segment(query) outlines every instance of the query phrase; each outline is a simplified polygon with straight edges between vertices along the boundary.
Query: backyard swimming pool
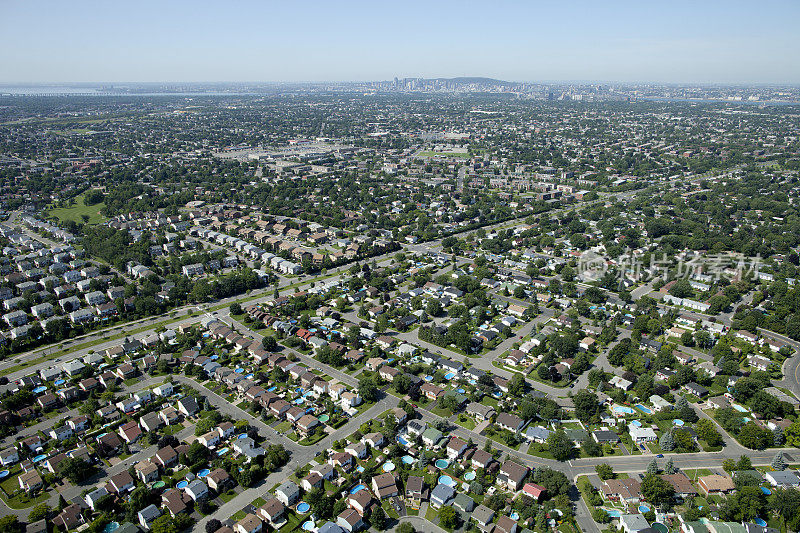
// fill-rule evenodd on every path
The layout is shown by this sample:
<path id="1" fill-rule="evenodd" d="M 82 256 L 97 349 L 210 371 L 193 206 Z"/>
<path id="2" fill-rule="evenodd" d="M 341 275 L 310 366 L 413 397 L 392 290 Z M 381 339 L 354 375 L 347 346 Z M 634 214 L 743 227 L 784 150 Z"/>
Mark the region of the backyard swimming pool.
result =
<path id="1" fill-rule="evenodd" d="M 674 425 L 678 427 L 682 427 L 685 424 L 683 420 L 679 419 L 674 419 L 673 422 Z"/>
<path id="2" fill-rule="evenodd" d="M 743 413 L 747 413 L 748 411 L 747 409 L 740 405 L 731 403 L 731 407 L 739 412 Z"/>
<path id="3" fill-rule="evenodd" d="M 303 530 L 308 531 L 313 531 L 315 526 L 314 522 L 309 520 L 309 521 L 304 522 L 301 526 Z"/>
<path id="4" fill-rule="evenodd" d="M 218 457 L 223 455 L 229 451 L 229 450 L 228 446 L 217 451 L 216 454 Z"/>
<path id="5" fill-rule="evenodd" d="M 35 456 L 32 460 L 33 463 L 37 463 L 47 458 L 47 455 L 43 454 L 42 454 Z"/>
<path id="6" fill-rule="evenodd" d="M 611 518 L 620 518 L 621 514 L 621 511 L 612 509 L 603 508 Z"/>
<path id="7" fill-rule="evenodd" d="M 199 478 L 203 478 L 209 475 L 210 474 L 210 470 L 206 468 L 201 470 L 197 473 L 197 477 Z"/>
<path id="8" fill-rule="evenodd" d="M 438 482 L 441 484 L 451 486 L 451 487 L 455 486 L 455 483 L 451 477 L 447 475 L 443 475 L 438 478 Z"/>
<path id="9" fill-rule="evenodd" d="M 617 414 L 624 414 L 631 415 L 635 414 L 635 412 L 632 408 L 624 406 L 616 405 L 612 407 L 612 411 Z"/>
<path id="10" fill-rule="evenodd" d="M 387 461 L 387 462 L 383 464 L 382 468 L 384 472 L 390 472 L 394 470 L 395 469 L 395 465 L 392 461 Z"/>
<path id="11" fill-rule="evenodd" d="M 104 527 L 104 533 L 111 533 L 117 529 L 119 528 L 119 523 L 115 521 L 112 521 Z"/>
<path id="12" fill-rule="evenodd" d="M 445 469 L 449 466 L 449 462 L 447 460 L 443 459 L 437 459 L 435 462 L 435 466 L 440 469 Z"/>
<path id="13" fill-rule="evenodd" d="M 297 506 L 297 511 L 304 514 L 308 512 L 310 510 L 310 506 L 311 505 L 306 502 L 301 501 Z"/>
<path id="14" fill-rule="evenodd" d="M 360 491 L 366 489 L 365 485 L 361 484 L 359 484 L 352 489 L 351 488 L 350 495 L 355 494 Z"/>
<path id="15" fill-rule="evenodd" d="M 464 474 L 464 479 L 467 481 L 473 481 L 476 477 L 476 473 L 472 471 L 471 471 Z"/>
<path id="16" fill-rule="evenodd" d="M 454 378 L 455 377 L 455 373 L 450 372 L 446 374 L 445 374 L 444 378 L 448 380 L 450 380 Z"/>
<path id="17" fill-rule="evenodd" d="M 0 479 L 7 477 L 9 474 L 10 473 L 9 470 L 3 470 L 1 471 L 0 472 Z"/>
<path id="18" fill-rule="evenodd" d="M 642 423 L 641 422 L 637 420 L 634 420 L 630 422 L 630 426 L 631 425 L 635 427 L 642 427 Z"/>
<path id="19" fill-rule="evenodd" d="M 414 460 L 414 458 L 413 457 L 409 455 L 404 455 L 401 460 L 403 464 L 410 465 L 408 464 L 413 464 Z"/>
<path id="20" fill-rule="evenodd" d="M 639 505 L 638 508 L 639 512 L 644 514 L 650 511 L 650 509 L 647 505 L 641 504 L 643 505 Z"/>
<path id="21" fill-rule="evenodd" d="M 652 414 L 652 410 L 645 406 L 640 404 L 635 404 L 635 407 L 641 411 L 646 414 Z"/>
<path id="22" fill-rule="evenodd" d="M 180 480 L 176 485 L 176 486 L 178 489 L 182 489 L 188 486 L 188 481 L 184 480 Z"/>

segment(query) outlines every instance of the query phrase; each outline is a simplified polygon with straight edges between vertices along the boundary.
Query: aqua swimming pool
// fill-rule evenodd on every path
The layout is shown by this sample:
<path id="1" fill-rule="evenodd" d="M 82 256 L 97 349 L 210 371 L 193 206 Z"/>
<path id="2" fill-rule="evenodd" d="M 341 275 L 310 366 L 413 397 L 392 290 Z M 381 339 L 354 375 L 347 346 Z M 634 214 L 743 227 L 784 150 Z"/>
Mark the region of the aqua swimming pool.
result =
<path id="1" fill-rule="evenodd" d="M 455 486 L 455 483 L 451 477 L 447 475 L 443 475 L 438 478 L 438 483 L 445 485 L 451 486 L 451 487 Z"/>
<path id="2" fill-rule="evenodd" d="M 352 488 L 350 492 L 351 495 L 355 494 L 360 491 L 366 489 L 366 486 L 362 484 L 358 484 L 358 485 Z"/>
<path id="3" fill-rule="evenodd" d="M 447 460 L 443 459 L 437 459 L 435 462 L 435 466 L 440 469 L 445 469 L 449 466 L 449 462 Z"/>
<path id="4" fill-rule="evenodd" d="M 635 407 L 641 411 L 646 414 L 652 414 L 652 410 L 645 406 L 640 404 L 635 404 Z"/>

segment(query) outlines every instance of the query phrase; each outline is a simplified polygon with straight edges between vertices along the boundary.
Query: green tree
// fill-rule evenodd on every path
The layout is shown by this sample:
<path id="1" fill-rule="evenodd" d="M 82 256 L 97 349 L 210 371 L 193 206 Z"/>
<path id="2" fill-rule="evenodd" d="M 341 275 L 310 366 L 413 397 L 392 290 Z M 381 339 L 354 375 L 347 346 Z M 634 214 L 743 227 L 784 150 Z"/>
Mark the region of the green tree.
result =
<path id="1" fill-rule="evenodd" d="M 552 432 L 547 439 L 547 446 L 554 458 L 559 461 L 566 461 L 572 459 L 575 455 L 576 449 L 573 442 L 562 429 Z"/>
<path id="2" fill-rule="evenodd" d="M 788 466 L 784 460 L 782 452 L 777 452 L 772 461 L 771 466 L 774 470 L 779 471 L 786 470 L 784 469 Z"/>
<path id="3" fill-rule="evenodd" d="M 151 526 L 151 533 L 178 533 L 178 529 L 175 522 L 169 514 L 166 514 L 161 516 L 154 521 Z"/>
<path id="4" fill-rule="evenodd" d="M 717 430 L 714 423 L 708 419 L 700 419 L 695 425 L 695 430 L 699 438 L 705 441 L 710 446 L 719 446 L 723 444 L 723 439 L 721 435 Z"/>
<path id="5" fill-rule="evenodd" d="M 372 512 L 370 518 L 370 522 L 371 526 L 380 531 L 384 530 L 386 526 L 386 515 L 384 511 L 381 506 L 377 506 Z"/>
<path id="6" fill-rule="evenodd" d="M 641 490 L 643 495 L 647 501 L 652 503 L 657 506 L 666 507 L 672 504 L 674 497 L 674 489 L 671 484 L 655 474 L 650 473 L 648 468 L 648 472 L 641 484 Z"/>
<path id="7" fill-rule="evenodd" d="M 454 529 L 458 524 L 458 514 L 452 506 L 443 506 L 439 511 L 439 520 L 441 526 L 447 529 Z"/>
<path id="8" fill-rule="evenodd" d="M 672 451 L 676 448 L 675 442 L 675 438 L 671 429 L 664 432 L 659 440 L 659 445 L 663 451 Z"/>
<path id="9" fill-rule="evenodd" d="M 407 522 L 402 522 L 404 523 L 401 523 L 398 529 L 398 533 L 416 533 L 416 530 L 411 523 Z"/>
<path id="10" fill-rule="evenodd" d="M 0 531 L 4 533 L 23 533 L 23 528 L 21 523 L 20 523 L 15 515 L 8 515 L 0 518 Z"/>
<path id="11" fill-rule="evenodd" d="M 526 383 L 524 377 L 518 373 L 514 373 L 509 383 L 508 387 L 509 393 L 515 396 L 519 397 L 523 396 L 525 389 Z"/>
<path id="12" fill-rule="evenodd" d="M 35 522 L 42 519 L 47 517 L 50 514 L 51 510 L 50 506 L 45 503 L 42 503 L 35 506 L 30 512 L 28 516 L 28 522 Z"/>
<path id="13" fill-rule="evenodd" d="M 584 422 L 589 422 L 599 411 L 600 406 L 597 395 L 591 392 L 582 389 L 577 392 L 573 398 L 573 402 L 575 407 L 575 414 L 577 418 Z"/>
<path id="14" fill-rule="evenodd" d="M 359 395 L 363 401 L 368 402 L 373 402 L 377 400 L 378 388 L 373 378 L 369 377 L 359 378 L 358 391 Z"/>
<path id="15" fill-rule="evenodd" d="M 603 481 L 614 478 L 615 474 L 612 467 L 606 463 L 602 463 L 595 466 L 595 470 L 599 477 Z"/>
<path id="16" fill-rule="evenodd" d="M 759 426 L 753 422 L 747 422 L 741 429 L 738 436 L 740 443 L 744 446 L 751 449 L 763 449 L 773 445 L 773 437 L 772 432 Z"/>

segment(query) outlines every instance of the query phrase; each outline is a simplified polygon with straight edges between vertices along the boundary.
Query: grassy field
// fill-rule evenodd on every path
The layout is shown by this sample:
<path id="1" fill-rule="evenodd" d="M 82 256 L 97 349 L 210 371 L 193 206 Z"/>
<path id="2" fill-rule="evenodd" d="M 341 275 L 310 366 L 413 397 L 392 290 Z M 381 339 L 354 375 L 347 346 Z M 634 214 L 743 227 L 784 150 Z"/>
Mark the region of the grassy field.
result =
<path id="1" fill-rule="evenodd" d="M 105 205 L 101 203 L 90 206 L 85 205 L 83 195 L 80 195 L 75 198 L 75 205 L 70 207 L 51 209 L 47 214 L 57 218 L 62 221 L 71 220 L 77 223 L 83 223 L 83 214 L 89 217 L 88 223 L 94 225 L 102 222 L 106 219 L 99 212 Z"/>

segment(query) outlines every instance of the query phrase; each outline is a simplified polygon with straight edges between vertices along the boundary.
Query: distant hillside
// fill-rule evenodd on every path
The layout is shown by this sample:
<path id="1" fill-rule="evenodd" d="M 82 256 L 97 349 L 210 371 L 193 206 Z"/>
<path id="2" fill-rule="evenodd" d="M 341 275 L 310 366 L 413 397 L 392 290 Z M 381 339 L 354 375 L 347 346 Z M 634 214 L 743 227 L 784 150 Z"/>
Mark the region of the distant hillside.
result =
<path id="1" fill-rule="evenodd" d="M 518 83 L 484 77 L 457 77 L 453 78 L 439 78 L 440 81 L 446 81 L 464 84 L 498 85 L 509 86 L 516 85 Z"/>

